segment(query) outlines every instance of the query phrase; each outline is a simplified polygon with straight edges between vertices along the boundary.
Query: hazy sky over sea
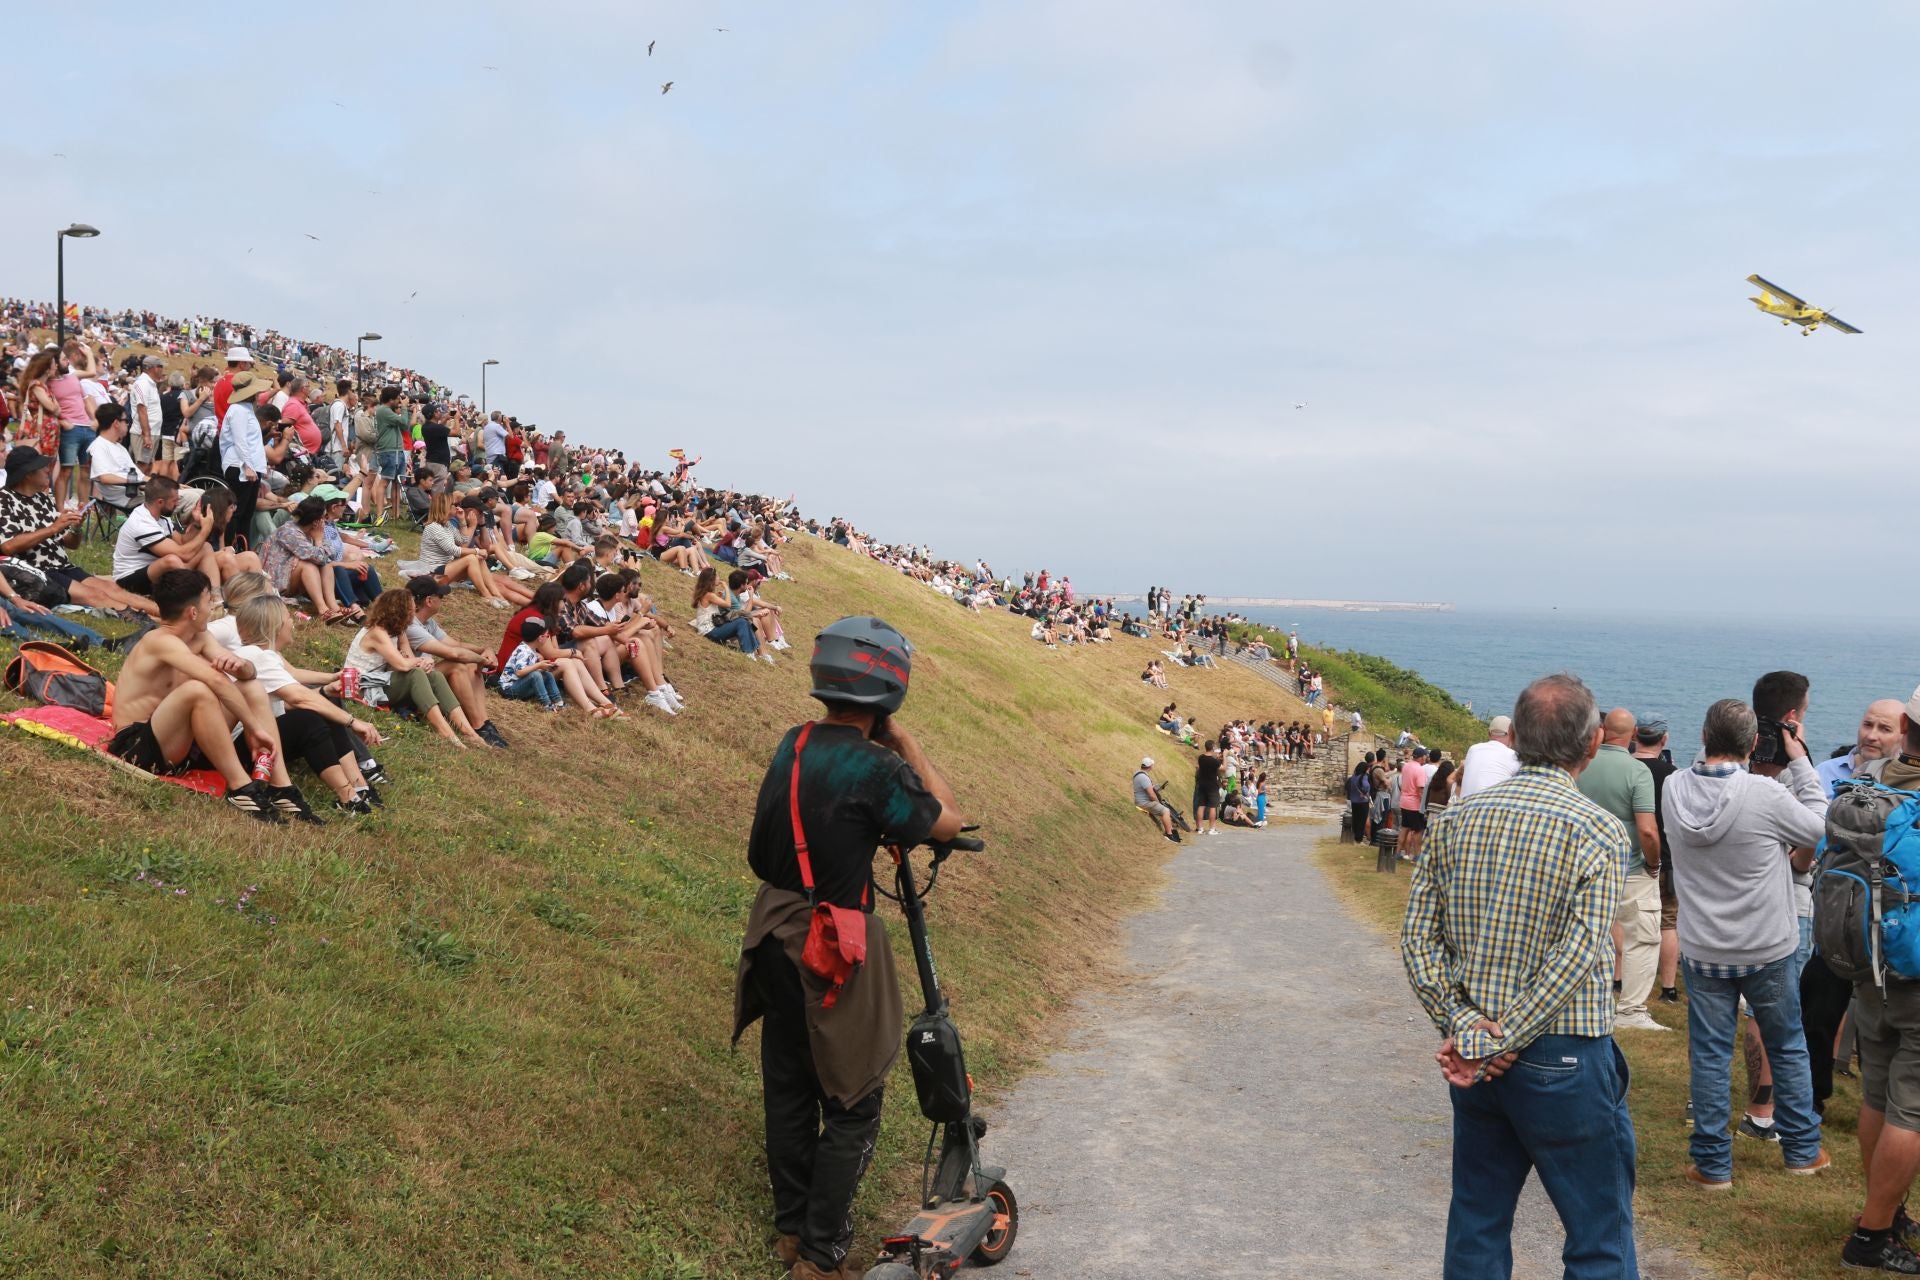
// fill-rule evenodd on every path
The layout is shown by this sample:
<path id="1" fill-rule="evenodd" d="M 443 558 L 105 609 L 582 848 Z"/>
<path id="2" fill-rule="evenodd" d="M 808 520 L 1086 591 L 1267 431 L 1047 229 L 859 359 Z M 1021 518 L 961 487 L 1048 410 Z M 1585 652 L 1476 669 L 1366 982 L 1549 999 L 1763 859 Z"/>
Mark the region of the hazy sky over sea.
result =
<path id="1" fill-rule="evenodd" d="M 11 124 L 1 139 L 0 293 L 52 297 L 54 228 L 81 219 L 106 233 L 68 252 L 71 298 L 237 318 L 347 344 L 364 327 L 386 334 L 381 353 L 475 391 L 484 357 L 496 406 L 658 460 L 675 444 L 705 453 L 704 479 L 799 495 L 805 508 L 1006 568 L 1045 565 L 1087 586 L 1647 608 L 1865 608 L 1886 590 L 1870 547 L 1897 526 L 1914 465 L 1913 401 L 1920 348 L 1920 79 L 1910 71 L 1920 11 L 1905 3 L 1327 4 L 1008 0 L 999 3 L 25 6 L 9 17 Z M 1866 330 L 1803 337 L 1752 310 L 1746 274 L 1762 273 Z"/>

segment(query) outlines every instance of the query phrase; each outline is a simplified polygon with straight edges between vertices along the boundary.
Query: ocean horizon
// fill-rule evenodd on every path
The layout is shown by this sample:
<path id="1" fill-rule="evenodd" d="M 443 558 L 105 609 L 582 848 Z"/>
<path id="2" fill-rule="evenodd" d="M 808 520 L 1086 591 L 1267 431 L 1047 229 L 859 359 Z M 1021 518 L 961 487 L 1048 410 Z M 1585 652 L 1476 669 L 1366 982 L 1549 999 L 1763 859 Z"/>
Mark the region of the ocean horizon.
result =
<path id="1" fill-rule="evenodd" d="M 1680 615 L 1627 616 L 1570 610 L 1507 611 L 1458 608 L 1443 612 L 1246 608 L 1235 611 L 1282 636 L 1296 625 L 1304 645 L 1376 654 L 1445 689 L 1483 718 L 1511 711 L 1514 698 L 1532 678 L 1568 670 L 1590 685 L 1603 710 L 1617 706 L 1668 720 L 1675 759 L 1692 760 L 1707 706 L 1721 697 L 1749 698 L 1755 677 L 1777 668 L 1799 671 L 1811 680 L 1807 741 L 1816 760 L 1852 741 L 1861 712 L 1875 698 L 1908 699 L 1920 682 L 1920 653 L 1912 638 L 1920 624 L 1904 619 L 1787 622 Z M 1372 728 L 1388 734 L 1401 726 L 1375 724 Z"/>

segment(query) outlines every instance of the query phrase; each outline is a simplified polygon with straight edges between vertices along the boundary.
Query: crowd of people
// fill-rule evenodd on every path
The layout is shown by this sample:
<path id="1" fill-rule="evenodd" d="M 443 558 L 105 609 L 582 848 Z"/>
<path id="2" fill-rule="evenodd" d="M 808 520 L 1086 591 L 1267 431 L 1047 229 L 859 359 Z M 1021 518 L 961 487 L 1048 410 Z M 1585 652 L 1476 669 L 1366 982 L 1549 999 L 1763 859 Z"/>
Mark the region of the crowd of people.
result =
<path id="1" fill-rule="evenodd" d="M 1865 707 L 1854 743 L 1817 762 L 1803 736 L 1811 689 L 1804 675 L 1777 670 L 1758 677 L 1747 699 L 1724 698 L 1707 709 L 1691 765 L 1675 764 L 1666 721 L 1619 707 L 1602 715 L 1584 684 L 1568 674 L 1536 680 L 1453 772 L 1417 745 L 1357 767 L 1349 791 L 1356 834 L 1396 808 L 1401 850 L 1416 862 L 1401 944 L 1410 981 L 1443 1038 L 1437 1056 L 1454 1108 L 1454 1195 L 1445 1267 L 1448 1274 L 1503 1274 L 1515 1199 L 1529 1169 L 1536 1172 L 1562 1215 L 1569 1276 L 1636 1277 L 1631 1203 L 1637 1170 L 1625 1068 L 1613 1033 L 1666 1034 L 1649 1003 L 1686 1007 L 1691 1162 L 1683 1184 L 1710 1195 L 1733 1188 L 1736 1139 L 1768 1145 L 1790 1174 L 1819 1175 L 1831 1168 L 1821 1125 L 1835 1077 L 1858 1053 L 1863 1206 L 1839 1249 L 1844 1267 L 1920 1275 L 1920 1231 L 1905 1206 L 1920 1159 L 1920 967 L 1897 949 L 1907 894 L 1877 887 L 1920 811 L 1920 691 Z M 1729 1107 L 1736 1044 L 1746 1060 L 1745 1106 L 1737 1124 Z"/>

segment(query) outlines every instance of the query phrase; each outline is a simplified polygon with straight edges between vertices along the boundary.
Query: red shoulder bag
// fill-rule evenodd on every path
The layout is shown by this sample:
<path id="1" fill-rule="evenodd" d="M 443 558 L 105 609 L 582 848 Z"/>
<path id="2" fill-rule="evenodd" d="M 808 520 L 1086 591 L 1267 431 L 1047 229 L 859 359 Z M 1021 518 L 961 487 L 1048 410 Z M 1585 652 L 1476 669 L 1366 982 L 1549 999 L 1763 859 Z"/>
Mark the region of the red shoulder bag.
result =
<path id="1" fill-rule="evenodd" d="M 864 912 L 818 901 L 808 845 L 802 822 L 799 798 L 801 756 L 815 722 L 803 726 L 796 741 L 789 791 L 790 817 L 803 885 L 813 909 L 801 959 L 804 967 L 831 984 L 822 1002 L 824 1008 L 833 1008 L 846 982 L 867 957 L 867 925 Z"/>

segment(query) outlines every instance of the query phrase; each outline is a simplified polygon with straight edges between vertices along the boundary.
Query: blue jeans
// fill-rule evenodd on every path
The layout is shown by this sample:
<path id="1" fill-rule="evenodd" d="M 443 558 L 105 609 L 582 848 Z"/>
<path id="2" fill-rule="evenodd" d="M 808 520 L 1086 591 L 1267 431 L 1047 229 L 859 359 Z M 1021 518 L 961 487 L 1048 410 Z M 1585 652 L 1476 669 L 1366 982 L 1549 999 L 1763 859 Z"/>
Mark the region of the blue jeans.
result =
<path id="1" fill-rule="evenodd" d="M 1729 1132 L 1732 1059 L 1738 1023 L 1739 1000 L 1743 996 L 1758 1027 L 1772 1073 L 1776 1126 L 1785 1162 L 1793 1167 L 1814 1162 L 1821 1149 L 1821 1120 L 1813 1110 L 1810 1066 L 1803 1030 L 1795 956 L 1789 955 L 1744 978 L 1716 978 L 1683 957 L 1687 989 L 1691 1097 L 1694 1104 L 1694 1127 L 1689 1150 L 1703 1177 L 1717 1181 L 1732 1178 L 1731 1138 Z"/>
<path id="2" fill-rule="evenodd" d="M 544 706 L 550 706 L 562 700 L 560 685 L 553 673 L 546 670 L 524 672 L 508 687 L 502 687 L 501 692 L 510 699 L 531 701 L 537 700 Z"/>
<path id="3" fill-rule="evenodd" d="M 743 618 L 734 618 L 713 628 L 708 634 L 707 638 L 716 643 L 724 644 L 730 640 L 737 640 L 740 648 L 746 655 L 751 656 L 756 652 L 758 642 L 750 620 Z"/>
<path id="4" fill-rule="evenodd" d="M 369 605 L 381 595 L 382 587 L 376 571 L 369 562 L 365 579 L 361 578 L 349 569 L 337 566 L 333 568 L 336 597 L 341 606 L 350 606 L 354 604 Z"/>
<path id="5" fill-rule="evenodd" d="M 22 628 L 33 629 L 76 644 L 82 649 L 103 644 L 104 636 L 57 613 L 30 613 L 15 607 L 4 610 L 13 621 L 10 627 L 0 628 L 0 637 L 24 641 L 32 638 Z"/>
<path id="6" fill-rule="evenodd" d="M 1446 1280 L 1496 1280 L 1512 1273 L 1511 1233 L 1517 1201 L 1530 1170 L 1536 1173 L 1559 1213 L 1567 1237 L 1562 1254 L 1566 1280 L 1637 1280 L 1632 1204 L 1637 1144 L 1627 1103 L 1628 1066 L 1611 1038 L 1547 1035 L 1527 1046 L 1505 1076 L 1465 1089 L 1449 1087 L 1453 1108 L 1453 1187 L 1443 1271 Z"/>

